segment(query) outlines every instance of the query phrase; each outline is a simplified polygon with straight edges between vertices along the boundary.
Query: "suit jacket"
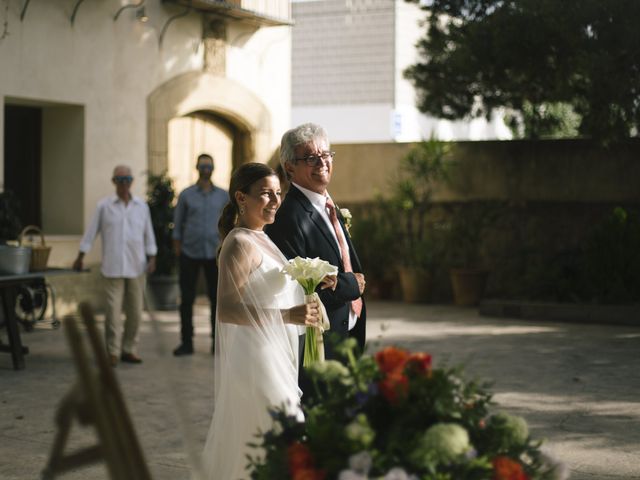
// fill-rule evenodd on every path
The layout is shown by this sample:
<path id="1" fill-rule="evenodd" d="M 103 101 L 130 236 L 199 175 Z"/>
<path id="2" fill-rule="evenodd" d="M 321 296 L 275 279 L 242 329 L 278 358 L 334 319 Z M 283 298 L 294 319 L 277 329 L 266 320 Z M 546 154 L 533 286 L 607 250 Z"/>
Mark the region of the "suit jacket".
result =
<path id="1" fill-rule="evenodd" d="M 297 256 L 313 258 L 318 257 L 338 267 L 338 283 L 335 292 L 330 289 L 318 290 L 319 295 L 327 311 L 332 333 L 344 337 L 350 336 L 356 338 L 362 351 L 366 334 L 366 310 L 364 303 L 361 316 L 352 330 L 348 331 L 348 322 L 351 302 L 360 296 L 358 285 L 355 276 L 350 272 L 345 272 L 339 248 L 326 222 L 303 193 L 292 184 L 276 216 L 274 223 L 266 226 L 265 231 L 286 257 L 290 259 Z M 339 220 L 348 245 L 353 272 L 362 272 L 361 264 L 339 213 Z M 333 358 L 331 342 L 325 342 L 325 354 L 327 359 Z"/>

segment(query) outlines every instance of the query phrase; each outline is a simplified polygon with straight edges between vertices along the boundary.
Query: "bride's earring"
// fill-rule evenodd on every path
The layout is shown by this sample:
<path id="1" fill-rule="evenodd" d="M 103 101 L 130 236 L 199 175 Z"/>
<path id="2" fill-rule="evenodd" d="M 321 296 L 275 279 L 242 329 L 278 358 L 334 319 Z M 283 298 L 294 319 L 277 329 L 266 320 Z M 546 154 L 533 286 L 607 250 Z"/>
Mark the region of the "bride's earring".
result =
<path id="1" fill-rule="evenodd" d="M 240 215 L 244 215 L 244 208 L 242 207 L 239 208 L 239 213 Z"/>

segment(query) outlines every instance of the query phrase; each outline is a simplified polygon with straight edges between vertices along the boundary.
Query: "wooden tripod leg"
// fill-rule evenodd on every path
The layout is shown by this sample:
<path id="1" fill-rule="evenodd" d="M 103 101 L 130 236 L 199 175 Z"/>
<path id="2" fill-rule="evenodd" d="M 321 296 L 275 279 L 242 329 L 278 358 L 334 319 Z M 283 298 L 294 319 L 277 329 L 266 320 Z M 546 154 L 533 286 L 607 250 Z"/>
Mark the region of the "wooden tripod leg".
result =
<path id="1" fill-rule="evenodd" d="M 108 464 L 112 463 L 109 458 L 118 465 L 114 469 L 124 468 L 127 473 L 127 477 L 113 476 L 114 479 L 131 478 L 138 480 L 151 480 L 151 475 L 145 460 L 143 452 L 137 437 L 120 389 L 113 370 L 109 364 L 106 350 L 98 334 L 92 309 L 87 303 L 82 303 L 79 308 L 84 321 L 92 350 L 97 363 L 103 389 L 105 408 L 97 420 L 105 422 L 103 430 L 114 437 L 111 441 L 112 448 L 105 452 Z"/>

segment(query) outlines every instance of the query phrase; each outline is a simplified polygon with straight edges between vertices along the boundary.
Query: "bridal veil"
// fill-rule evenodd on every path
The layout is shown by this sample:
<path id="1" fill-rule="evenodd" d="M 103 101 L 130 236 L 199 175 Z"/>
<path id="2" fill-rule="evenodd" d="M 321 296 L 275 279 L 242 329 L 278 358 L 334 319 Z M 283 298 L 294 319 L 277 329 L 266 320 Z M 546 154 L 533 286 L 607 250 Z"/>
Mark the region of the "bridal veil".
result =
<path id="1" fill-rule="evenodd" d="M 225 239 L 219 257 L 219 280 L 218 284 L 214 368 L 214 411 L 203 454 L 203 463 L 206 480 L 235 480 L 249 476 L 246 470 L 247 455 L 258 456 L 263 452 L 245 445 L 256 440 L 256 433 L 271 428 L 271 418 L 268 412 L 268 407 L 283 406 L 292 414 L 302 419 L 299 403 L 301 393 L 298 387 L 298 336 L 301 331 L 299 327 L 285 323 L 282 311 L 305 302 L 301 286 L 280 271 L 287 260 L 264 232 L 235 227 Z"/>

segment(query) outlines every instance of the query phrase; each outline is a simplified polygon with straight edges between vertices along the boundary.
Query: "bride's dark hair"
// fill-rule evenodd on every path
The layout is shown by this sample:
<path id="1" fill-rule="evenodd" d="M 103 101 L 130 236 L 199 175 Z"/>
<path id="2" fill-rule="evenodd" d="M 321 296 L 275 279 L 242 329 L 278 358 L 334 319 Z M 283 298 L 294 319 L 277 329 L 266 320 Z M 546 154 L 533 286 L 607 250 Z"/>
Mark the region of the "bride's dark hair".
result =
<path id="1" fill-rule="evenodd" d="M 260 163 L 246 163 L 237 168 L 233 173 L 231 177 L 229 191 L 229 203 L 227 203 L 222 212 L 218 223 L 218 227 L 220 239 L 220 244 L 235 225 L 239 212 L 239 207 L 234 194 L 238 191 L 248 194 L 252 185 L 263 178 L 270 176 L 277 176 L 276 172 L 267 165 Z"/>

